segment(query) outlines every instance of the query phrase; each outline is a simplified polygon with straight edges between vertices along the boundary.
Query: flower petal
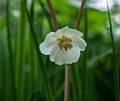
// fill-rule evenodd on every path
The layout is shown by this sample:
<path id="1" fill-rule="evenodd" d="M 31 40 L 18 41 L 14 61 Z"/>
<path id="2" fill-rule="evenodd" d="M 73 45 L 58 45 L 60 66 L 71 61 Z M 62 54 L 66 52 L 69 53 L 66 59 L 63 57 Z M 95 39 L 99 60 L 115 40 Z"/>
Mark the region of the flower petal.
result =
<path id="1" fill-rule="evenodd" d="M 77 37 L 72 37 L 72 39 L 73 45 L 77 48 L 78 48 L 82 51 L 84 51 L 86 46 L 87 46 L 86 42 L 81 38 Z"/>
<path id="2" fill-rule="evenodd" d="M 50 47 L 52 45 L 56 43 L 57 36 L 55 32 L 52 32 L 48 33 L 48 34 L 45 39 L 45 43 L 46 47 Z"/>
<path id="3" fill-rule="evenodd" d="M 45 41 L 40 44 L 39 48 L 42 53 L 46 55 L 49 55 L 52 49 L 52 48 L 56 43 L 56 36 L 54 32 L 49 33 L 46 37 L 45 40 Z"/>
<path id="4" fill-rule="evenodd" d="M 39 48 L 41 52 L 45 55 L 49 55 L 52 49 L 52 47 L 46 47 L 45 42 L 44 40 L 44 42 L 40 44 Z"/>
<path id="5" fill-rule="evenodd" d="M 78 61 L 80 56 L 80 49 L 74 47 L 67 51 L 66 52 L 63 48 L 61 51 L 57 45 L 55 46 L 54 46 L 50 54 L 50 59 L 53 63 L 54 62 L 59 65 L 66 64 L 71 64 Z"/>
<path id="6" fill-rule="evenodd" d="M 58 30 L 57 30 L 56 34 L 59 36 L 65 35 L 68 36 L 74 36 L 81 37 L 83 34 L 77 30 L 75 29 L 68 28 L 68 26 L 62 28 Z"/>
<path id="7" fill-rule="evenodd" d="M 67 33 L 68 27 L 67 25 L 66 27 L 64 27 L 56 31 L 56 34 L 59 36 L 65 35 L 66 31 Z"/>
<path id="8" fill-rule="evenodd" d="M 71 64 L 78 61 L 80 56 L 80 50 L 77 48 L 74 47 L 70 49 L 69 50 L 64 52 L 62 56 L 62 58 L 65 64 Z"/>
<path id="9" fill-rule="evenodd" d="M 81 37 L 83 34 L 77 30 L 75 29 L 68 28 L 65 34 L 68 36 L 74 36 Z"/>
<path id="10" fill-rule="evenodd" d="M 63 55 L 61 50 L 59 49 L 58 45 L 55 45 L 51 51 L 50 55 L 50 59 L 51 61 L 56 63 L 56 64 L 60 65 L 64 64 L 63 60 L 62 59 L 62 55 Z"/>

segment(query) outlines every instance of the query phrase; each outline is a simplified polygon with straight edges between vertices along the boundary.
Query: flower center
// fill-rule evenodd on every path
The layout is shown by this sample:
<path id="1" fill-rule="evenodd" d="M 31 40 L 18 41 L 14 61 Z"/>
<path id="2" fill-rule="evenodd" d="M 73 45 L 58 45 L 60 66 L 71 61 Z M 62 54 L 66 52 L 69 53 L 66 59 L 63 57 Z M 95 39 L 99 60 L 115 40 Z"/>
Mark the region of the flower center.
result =
<path id="1" fill-rule="evenodd" d="M 59 38 L 57 38 L 57 43 L 60 49 L 64 48 L 67 52 L 69 48 L 70 49 L 73 47 L 71 38 L 69 38 L 63 35 L 64 36 L 62 36 Z"/>

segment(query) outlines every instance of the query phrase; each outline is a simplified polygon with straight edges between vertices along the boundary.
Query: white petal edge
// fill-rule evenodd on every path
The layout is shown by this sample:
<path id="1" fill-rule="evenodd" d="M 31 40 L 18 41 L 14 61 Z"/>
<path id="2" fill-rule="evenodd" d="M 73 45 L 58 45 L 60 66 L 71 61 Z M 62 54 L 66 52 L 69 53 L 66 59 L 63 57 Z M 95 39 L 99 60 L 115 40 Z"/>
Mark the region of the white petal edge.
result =
<path id="1" fill-rule="evenodd" d="M 80 56 L 80 50 L 77 48 L 74 47 L 69 50 L 64 52 L 64 55 L 63 53 L 62 58 L 64 62 L 64 64 L 70 64 L 74 63 L 78 61 Z"/>
<path id="2" fill-rule="evenodd" d="M 53 46 L 54 46 L 56 42 L 56 39 L 57 35 L 56 37 L 55 32 L 52 32 L 48 33 L 47 37 L 46 35 L 45 41 L 40 44 L 39 48 L 41 52 L 45 55 L 49 55 L 51 51 Z"/>
<path id="3" fill-rule="evenodd" d="M 56 43 L 57 37 L 56 33 L 55 32 L 51 32 L 49 33 L 48 33 L 45 39 L 45 43 L 46 47 L 50 47 L 52 45 Z"/>
<path id="4" fill-rule="evenodd" d="M 82 37 L 83 35 L 81 32 L 75 29 L 68 28 L 68 26 L 64 27 L 56 31 L 56 34 L 59 36 L 65 35 L 68 36 L 73 36 Z"/>
<path id="5" fill-rule="evenodd" d="M 56 33 L 58 36 L 58 37 L 64 35 L 65 35 L 66 31 L 67 33 L 68 27 L 67 25 L 66 27 L 64 27 L 60 29 L 57 30 Z"/>
<path id="6" fill-rule="evenodd" d="M 47 34 L 45 40 L 50 38 L 53 37 L 53 38 L 56 37 L 56 33 L 55 32 L 51 32 Z"/>
<path id="7" fill-rule="evenodd" d="M 40 44 L 39 47 L 40 50 L 42 54 L 47 55 L 49 55 L 52 49 L 52 47 L 46 47 L 45 42 L 44 42 Z"/>
<path id="8" fill-rule="evenodd" d="M 83 35 L 81 32 L 75 29 L 68 28 L 65 34 L 67 35 L 65 36 L 73 36 L 82 37 Z"/>
<path id="9" fill-rule="evenodd" d="M 55 62 L 55 64 L 60 65 L 64 64 L 63 59 L 62 61 L 62 56 L 63 54 L 61 50 L 59 49 L 58 45 L 55 45 L 51 51 L 50 56 L 50 60 L 53 62 Z"/>
<path id="10" fill-rule="evenodd" d="M 84 51 L 87 45 L 85 41 L 81 38 L 77 37 L 71 37 L 72 39 L 73 44 L 76 48 L 80 48 L 81 51 Z"/>
<path id="11" fill-rule="evenodd" d="M 50 55 L 50 59 L 52 62 L 56 62 L 54 63 L 60 65 L 65 64 L 70 64 L 74 63 L 78 61 L 80 56 L 80 49 L 74 47 L 67 51 L 66 52 L 63 48 L 61 51 L 57 45 L 55 46 L 54 47 L 51 51 Z"/>

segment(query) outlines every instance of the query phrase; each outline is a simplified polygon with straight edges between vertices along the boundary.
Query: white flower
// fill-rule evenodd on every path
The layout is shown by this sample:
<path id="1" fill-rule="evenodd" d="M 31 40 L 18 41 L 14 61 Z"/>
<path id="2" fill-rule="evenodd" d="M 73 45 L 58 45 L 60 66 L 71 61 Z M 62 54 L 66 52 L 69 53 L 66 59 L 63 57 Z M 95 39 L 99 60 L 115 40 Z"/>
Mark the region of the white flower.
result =
<path id="1" fill-rule="evenodd" d="M 78 61 L 80 56 L 80 51 L 84 51 L 86 46 L 87 45 L 85 41 L 81 38 L 83 34 L 80 32 L 74 29 L 71 29 L 67 27 L 65 27 L 60 29 L 55 32 L 51 32 L 46 36 L 45 41 L 40 44 L 39 48 L 42 53 L 46 55 L 50 55 L 50 59 L 53 63 L 54 62 L 59 65 L 66 64 L 71 64 Z"/>

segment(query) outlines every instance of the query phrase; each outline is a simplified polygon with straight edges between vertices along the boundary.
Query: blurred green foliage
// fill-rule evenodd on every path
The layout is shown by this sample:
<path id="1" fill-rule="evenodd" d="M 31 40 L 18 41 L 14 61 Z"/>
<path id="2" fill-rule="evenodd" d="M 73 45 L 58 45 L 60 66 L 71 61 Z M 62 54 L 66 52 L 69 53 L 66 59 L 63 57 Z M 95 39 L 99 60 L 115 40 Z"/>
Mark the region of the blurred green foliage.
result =
<path id="1" fill-rule="evenodd" d="M 46 0 L 27 0 L 27 4 L 26 6 L 28 10 L 31 17 L 31 22 L 32 26 L 29 27 L 29 23 L 28 16 L 25 10 L 23 0 L 9 0 L 9 16 L 6 11 L 7 7 L 6 6 L 6 2 L 0 0 L 0 101 L 63 101 L 64 89 L 64 65 L 62 66 L 55 65 L 55 64 L 50 62 L 49 57 L 43 55 L 38 51 L 39 45 L 44 39 L 48 32 L 54 31 L 53 28 L 50 12 L 46 2 Z M 71 76 L 71 101 L 82 101 L 81 99 L 83 91 L 85 90 L 84 97 L 85 95 L 85 101 L 114 101 L 114 71 L 112 60 L 112 45 L 109 28 L 108 18 L 107 11 L 102 11 L 89 7 L 85 10 L 83 12 L 82 20 L 80 28 L 79 28 L 81 32 L 85 33 L 85 27 L 88 27 L 87 33 L 88 33 L 88 44 L 86 53 L 86 59 L 84 60 L 85 54 L 82 53 L 78 63 L 74 63 Z M 69 0 L 51 0 L 55 9 L 60 28 L 66 26 L 73 28 L 75 27 L 75 25 L 79 8 L 71 4 Z M 117 8 L 113 7 L 112 12 L 112 20 L 115 43 L 117 63 L 118 68 L 120 65 L 120 51 L 119 53 L 120 45 L 119 43 L 120 39 L 120 32 L 116 32 L 120 24 L 116 23 L 114 19 L 115 14 L 119 13 Z M 85 71 L 85 89 L 81 88 L 83 87 L 82 82 L 83 81 L 82 76 L 84 65 L 85 67 L 84 61 L 87 63 Z M 8 47 L 9 47 L 9 38 L 11 43 L 10 45 L 11 49 L 11 53 Z M 10 30 L 9 37 L 7 30 L 8 26 Z M 9 22 L 7 23 L 6 15 L 9 17 Z M 86 26 L 85 19 L 85 15 L 87 19 L 87 24 Z M 33 28 L 34 32 L 30 30 Z M 83 14 L 86 12 L 87 15 Z"/>

